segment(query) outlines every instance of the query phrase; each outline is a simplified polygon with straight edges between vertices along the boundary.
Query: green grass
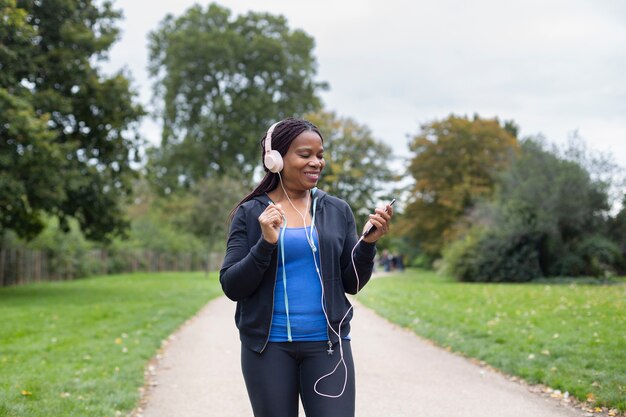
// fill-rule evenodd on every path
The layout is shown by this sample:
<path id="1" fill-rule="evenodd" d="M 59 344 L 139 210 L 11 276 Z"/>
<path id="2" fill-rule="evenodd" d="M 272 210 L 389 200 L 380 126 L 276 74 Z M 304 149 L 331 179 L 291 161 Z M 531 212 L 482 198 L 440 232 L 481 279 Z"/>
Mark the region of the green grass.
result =
<path id="1" fill-rule="evenodd" d="M 207 277 L 202 273 L 159 273 L 155 274 L 133 274 L 97 277 L 72 281 L 28 285 L 0 289 L 0 415 L 13 417 L 48 416 L 103 416 L 114 417 L 117 413 L 125 414 L 136 406 L 139 398 L 138 388 L 144 384 L 144 368 L 148 360 L 153 357 L 165 338 L 209 300 L 220 293 L 216 273 Z"/>
<path id="2" fill-rule="evenodd" d="M 542 383 L 585 401 L 591 393 L 597 404 L 626 411 L 626 284 L 607 285 L 489 284 L 458 283 L 430 272 L 410 271 L 403 274 L 372 280 L 359 297 L 360 301 L 391 321 L 411 329 L 416 333 L 454 351 L 479 359 L 509 374 L 517 375 L 532 383 Z"/>

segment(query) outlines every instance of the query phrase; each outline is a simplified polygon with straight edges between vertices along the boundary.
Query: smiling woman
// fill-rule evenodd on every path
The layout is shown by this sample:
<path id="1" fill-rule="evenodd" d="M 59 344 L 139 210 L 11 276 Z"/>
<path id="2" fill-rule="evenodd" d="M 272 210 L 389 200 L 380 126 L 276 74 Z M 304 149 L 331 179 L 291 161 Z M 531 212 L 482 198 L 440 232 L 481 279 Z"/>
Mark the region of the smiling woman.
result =
<path id="1" fill-rule="evenodd" d="M 306 193 L 310 188 L 315 186 L 325 165 L 323 143 L 320 135 L 313 131 L 304 131 L 294 139 L 285 157 L 285 168 L 282 173 L 283 183 L 286 188 L 296 189 L 300 188 Z M 273 194 L 278 200 L 281 196 L 279 190 L 274 190 Z"/>
<path id="2" fill-rule="evenodd" d="M 236 323 L 240 333 L 242 370 L 255 416 L 297 416 L 299 396 L 308 417 L 354 416 L 355 406 L 355 383 L 349 331 L 352 308 L 345 293 L 356 294 L 368 281 L 372 272 L 376 241 L 387 232 L 392 213 L 390 205 L 370 215 L 369 223 L 377 227 L 375 232 L 358 236 L 352 211 L 347 203 L 315 188 L 325 164 L 323 135 L 315 125 L 302 119 L 286 119 L 271 126 L 262 140 L 263 156 L 266 175 L 256 189 L 242 200 L 233 211 L 227 251 L 220 274 L 220 281 L 225 294 L 237 303 Z"/>

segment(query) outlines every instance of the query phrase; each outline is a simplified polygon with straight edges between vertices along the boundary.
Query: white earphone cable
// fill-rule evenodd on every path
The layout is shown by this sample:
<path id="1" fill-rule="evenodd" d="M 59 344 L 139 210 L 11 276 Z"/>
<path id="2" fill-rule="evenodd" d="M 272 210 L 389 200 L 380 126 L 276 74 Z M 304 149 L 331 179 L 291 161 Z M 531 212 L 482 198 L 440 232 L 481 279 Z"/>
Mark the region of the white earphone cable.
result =
<path id="1" fill-rule="evenodd" d="M 337 332 L 332 328 L 327 315 L 324 304 L 324 294 L 323 281 L 319 270 L 315 262 L 316 269 L 322 288 L 322 307 L 328 326 L 338 338 L 339 349 L 340 353 L 340 359 L 334 369 L 330 372 L 320 377 L 314 384 L 314 390 L 318 395 L 330 398 L 338 398 L 342 396 L 347 385 L 348 371 L 347 365 L 344 358 L 343 345 L 341 334 L 341 328 L 345 319 L 347 318 L 349 314 L 353 309 L 353 305 L 350 306 L 340 321 Z M 321 392 L 317 389 L 317 385 L 324 379 L 334 374 L 338 368 L 340 364 L 343 364 L 344 370 L 344 383 L 341 392 L 336 395 L 326 394 Z M 354 259 L 354 255 L 357 245 L 363 240 L 363 236 L 361 236 L 351 251 L 351 259 L 355 273 L 356 281 L 357 281 L 356 294 L 359 292 L 360 280 Z M 320 263 L 321 261 L 321 252 L 320 254 Z"/>
<path id="2" fill-rule="evenodd" d="M 340 321 L 337 331 L 334 330 L 329 320 L 325 305 L 325 296 L 323 280 L 315 254 L 316 250 L 313 236 L 314 226 L 312 221 L 310 235 L 307 231 L 306 220 L 306 214 L 309 210 L 311 192 L 308 193 L 305 214 L 302 214 L 295 206 L 289 197 L 285 189 L 282 181 L 282 177 L 279 171 L 279 182 L 287 199 L 294 210 L 299 214 L 303 221 L 305 235 L 308 243 L 311 248 L 315 267 L 319 280 L 321 288 L 321 302 L 322 310 L 328 326 L 338 339 L 340 359 L 332 371 L 320 377 L 314 384 L 314 390 L 318 395 L 329 398 L 338 398 L 342 396 L 346 389 L 348 376 L 348 368 L 344 358 L 343 345 L 341 334 L 341 328 L 345 320 L 353 309 L 352 304 L 348 309 Z M 344 382 L 340 394 L 334 395 L 323 393 L 318 390 L 317 386 L 321 381 L 335 373 L 341 364 L 343 364 L 344 372 Z M 360 285 L 360 280 L 355 263 L 354 256 L 356 248 L 363 239 L 362 235 L 354 246 L 351 252 L 351 259 L 353 266 L 357 283 L 356 290 L 356 294 L 358 294 Z M 329 354 L 332 353 L 332 346 L 329 346 Z M 321 264 L 321 251 L 319 256 Z"/>
<path id="3" fill-rule="evenodd" d="M 306 237 L 310 247 L 313 249 L 314 245 L 312 233 L 312 229 L 309 236 L 307 232 L 306 219 L 306 214 L 308 213 L 309 209 L 311 193 L 307 193 L 307 199 L 306 203 L 305 214 L 302 214 L 295 206 L 291 200 L 284 187 L 281 175 L 279 171 L 279 181 L 285 195 L 290 204 L 295 211 L 299 214 L 302 219 Z"/>

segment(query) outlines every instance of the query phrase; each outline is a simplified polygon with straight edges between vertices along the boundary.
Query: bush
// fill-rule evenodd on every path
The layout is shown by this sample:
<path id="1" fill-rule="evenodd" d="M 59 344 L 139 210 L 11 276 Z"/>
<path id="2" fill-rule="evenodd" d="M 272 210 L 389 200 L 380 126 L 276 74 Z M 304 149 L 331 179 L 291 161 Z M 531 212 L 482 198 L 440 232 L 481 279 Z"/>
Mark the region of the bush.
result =
<path id="1" fill-rule="evenodd" d="M 116 273 L 138 270 L 178 269 L 180 264 L 195 270 L 206 267 L 208 255 L 206 245 L 192 234 L 177 230 L 173 225 L 155 215 L 148 214 L 132 221 L 128 240 L 116 238 L 107 246 L 86 239 L 75 219 L 69 219 L 67 232 L 62 230 L 58 218 L 50 216 L 44 218 L 45 226 L 41 233 L 28 243 L 9 230 L 5 230 L 0 237 L 0 248 L 34 250 L 42 252 L 47 261 L 36 267 L 37 272 L 18 273 L 16 267 L 6 266 L 3 274 L 11 278 L 6 282 L 12 282 L 18 274 L 22 277 L 18 281 L 37 279 L 69 279 L 86 277 L 99 274 Z"/>
<path id="2" fill-rule="evenodd" d="M 454 276 L 456 279 L 464 281 L 463 277 L 474 276 L 474 256 L 477 244 L 484 234 L 484 231 L 478 228 L 474 228 L 463 238 L 453 242 L 443 249 L 443 257 L 436 267 L 439 273 L 445 275 Z"/>
<path id="3" fill-rule="evenodd" d="M 590 276 L 603 277 L 620 272 L 624 264 L 623 229 L 619 226 L 625 224 L 626 215 L 619 215 L 614 219 L 608 217 L 609 203 L 606 183 L 593 176 L 586 168 L 577 161 L 563 158 L 546 150 L 541 143 L 527 139 L 522 145 L 522 152 L 509 169 L 500 176 L 494 200 L 481 203 L 465 216 L 467 221 L 473 225 L 465 238 L 452 244 L 444 253 L 445 271 L 463 281 L 498 282 L 502 281 L 521 282 L 544 276 Z"/>
<path id="4" fill-rule="evenodd" d="M 431 269 L 432 267 L 432 261 L 431 257 L 423 253 L 416 256 L 410 260 L 409 265 L 410 267 L 422 269 Z"/>
<path id="5" fill-rule="evenodd" d="M 65 232 L 61 229 L 59 219 L 53 216 L 50 216 L 45 219 L 45 227 L 37 237 L 27 244 L 21 245 L 32 249 L 44 251 L 48 254 L 50 261 L 50 266 L 51 270 L 63 274 L 65 278 L 82 277 L 93 275 L 100 270 L 100 266 L 94 261 L 91 255 L 92 251 L 95 247 L 94 243 L 87 240 L 81 230 L 78 221 L 72 218 L 68 219 L 69 230 Z"/>
<path id="6" fill-rule="evenodd" d="M 618 265 L 621 260 L 621 251 L 617 244 L 602 236 L 598 235 L 594 235 L 587 238 L 577 245 L 574 250 L 581 258 L 585 260 L 586 266 L 584 274 L 594 276 L 607 276 L 616 274 L 615 265 Z"/>
<path id="7" fill-rule="evenodd" d="M 500 233 L 492 231 L 471 233 L 463 239 L 454 243 L 444 254 L 445 272 L 452 275 L 458 280 L 468 282 L 526 282 L 542 276 L 539 260 L 538 246 L 542 236 L 531 232 L 518 232 Z"/>

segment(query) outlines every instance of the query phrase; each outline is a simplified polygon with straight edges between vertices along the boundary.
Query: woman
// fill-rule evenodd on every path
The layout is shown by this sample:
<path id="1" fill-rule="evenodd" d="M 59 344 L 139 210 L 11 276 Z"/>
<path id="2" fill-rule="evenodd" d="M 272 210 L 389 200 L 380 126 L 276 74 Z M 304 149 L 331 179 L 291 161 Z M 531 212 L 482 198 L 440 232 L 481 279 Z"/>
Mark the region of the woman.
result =
<path id="1" fill-rule="evenodd" d="M 298 415 L 298 399 L 300 395 L 307 417 L 354 416 L 355 396 L 354 370 L 349 334 L 352 308 L 344 293 L 356 294 L 368 281 L 372 273 L 376 241 L 387 232 L 392 213 L 391 207 L 375 210 L 366 227 L 376 226 L 366 236 L 359 239 L 353 215 L 347 203 L 315 188 L 325 164 L 322 134 L 308 121 L 290 118 L 274 124 L 263 137 L 265 176 L 257 187 L 236 206 L 233 212 L 226 254 L 220 274 L 220 281 L 225 294 L 237 303 L 235 318 L 240 334 L 242 371 L 255 417 L 290 417 Z"/>

